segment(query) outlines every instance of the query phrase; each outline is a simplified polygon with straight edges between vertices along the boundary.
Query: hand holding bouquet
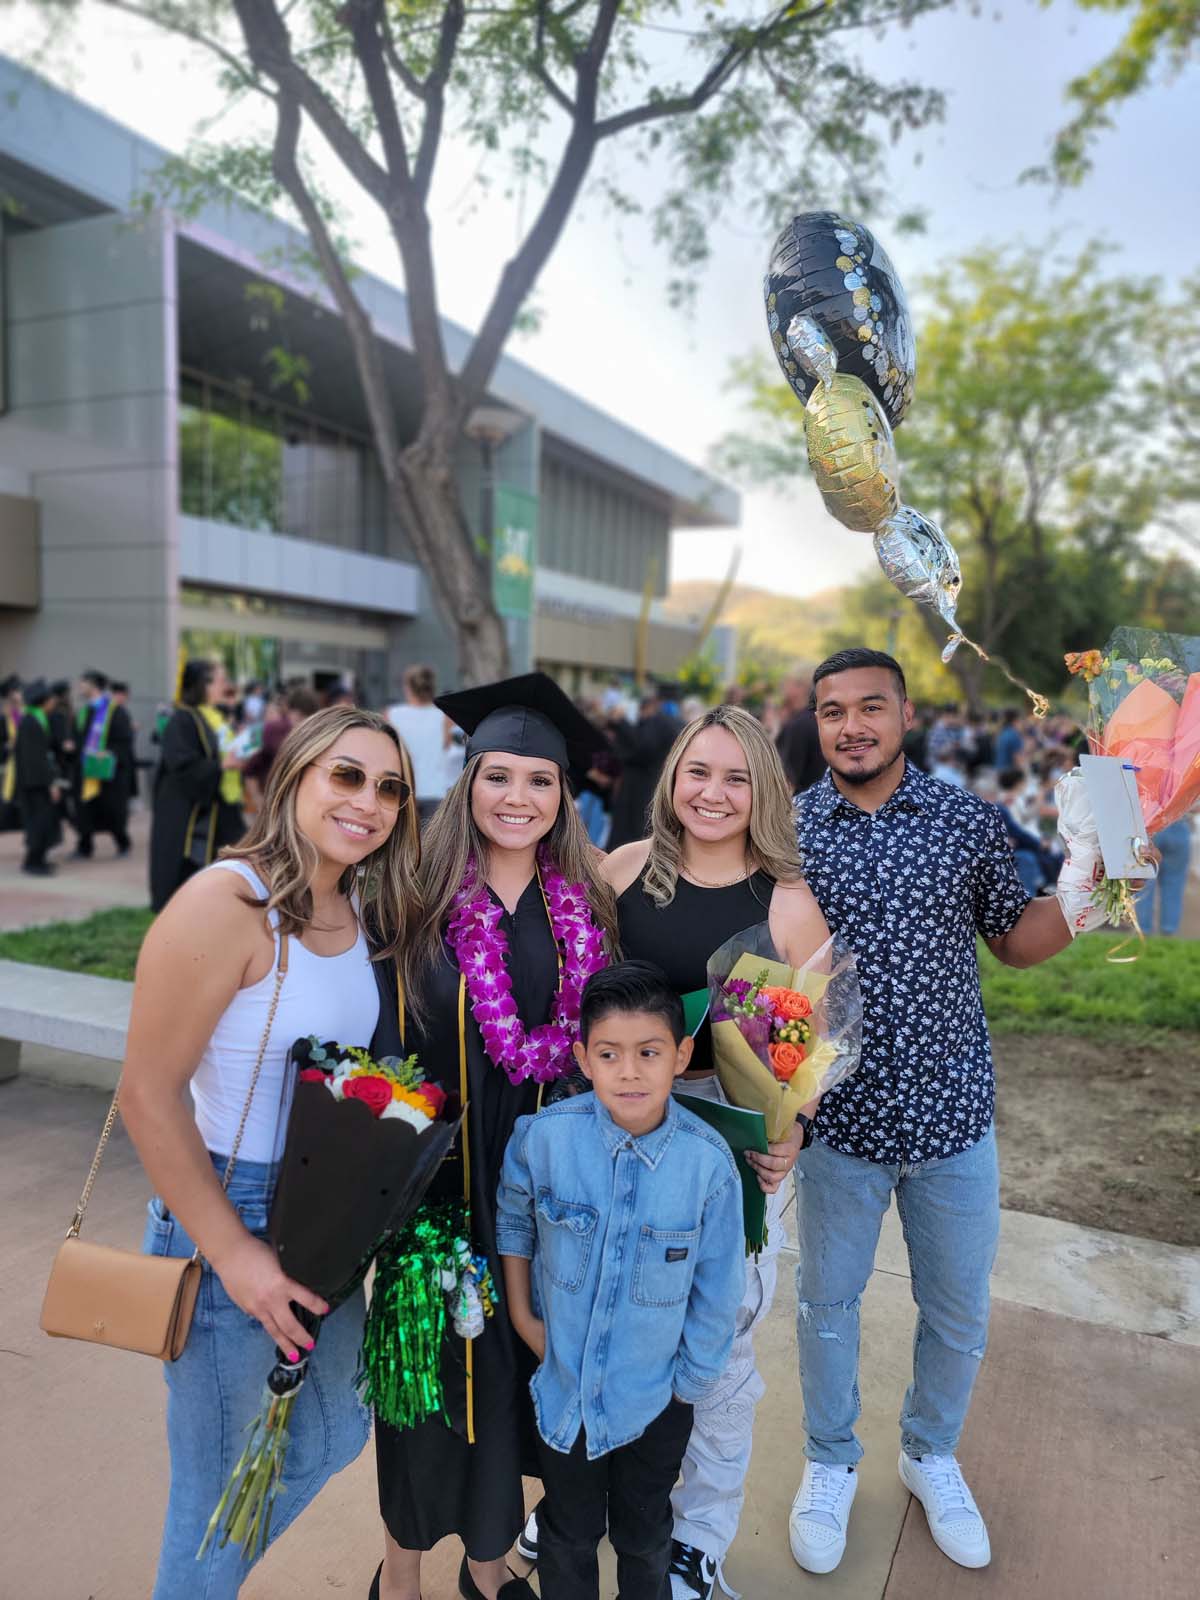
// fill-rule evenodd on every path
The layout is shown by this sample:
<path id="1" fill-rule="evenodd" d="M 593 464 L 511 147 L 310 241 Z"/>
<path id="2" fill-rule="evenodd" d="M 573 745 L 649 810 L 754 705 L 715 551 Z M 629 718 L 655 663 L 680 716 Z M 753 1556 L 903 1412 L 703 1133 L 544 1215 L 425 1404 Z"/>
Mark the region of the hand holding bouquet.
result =
<path id="1" fill-rule="evenodd" d="M 293 1045 L 288 1066 L 296 1081 L 267 1233 L 283 1268 L 295 1281 L 321 1295 L 333 1310 L 360 1285 L 380 1244 L 414 1214 L 461 1124 L 461 1106 L 434 1084 L 425 1084 L 416 1057 L 373 1060 L 366 1051 L 308 1038 Z M 209 1523 L 200 1554 L 214 1537 L 240 1544 L 248 1559 L 266 1549 L 273 1505 L 283 1475 L 291 1410 L 307 1375 L 308 1354 L 293 1363 L 277 1347 L 275 1365 L 267 1376 L 260 1412 L 248 1424 L 246 1445 Z M 293 1309 L 316 1340 L 321 1319 L 293 1304 Z"/>
<path id="2" fill-rule="evenodd" d="M 736 936 L 714 953 L 708 963 L 714 1060 L 722 1087 L 732 1104 L 764 1113 L 769 1142 L 786 1140 L 801 1109 L 839 1083 L 857 1067 L 861 1046 L 861 999 L 853 954 L 830 938 L 801 969 L 777 961 L 766 923 Z"/>

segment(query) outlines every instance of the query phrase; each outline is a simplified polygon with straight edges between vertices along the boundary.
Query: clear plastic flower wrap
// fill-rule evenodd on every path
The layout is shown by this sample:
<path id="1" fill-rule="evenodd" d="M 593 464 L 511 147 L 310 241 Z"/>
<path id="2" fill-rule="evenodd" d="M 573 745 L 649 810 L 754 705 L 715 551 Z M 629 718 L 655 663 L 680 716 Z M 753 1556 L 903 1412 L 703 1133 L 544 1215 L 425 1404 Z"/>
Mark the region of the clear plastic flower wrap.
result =
<path id="1" fill-rule="evenodd" d="M 836 936 L 829 939 L 799 968 L 779 960 L 766 922 L 734 936 L 713 953 L 707 965 L 714 1061 L 723 1091 L 734 1105 L 764 1113 L 769 1141 L 786 1140 L 802 1107 L 832 1089 L 857 1068 L 861 1054 L 862 1002 L 854 955 Z"/>

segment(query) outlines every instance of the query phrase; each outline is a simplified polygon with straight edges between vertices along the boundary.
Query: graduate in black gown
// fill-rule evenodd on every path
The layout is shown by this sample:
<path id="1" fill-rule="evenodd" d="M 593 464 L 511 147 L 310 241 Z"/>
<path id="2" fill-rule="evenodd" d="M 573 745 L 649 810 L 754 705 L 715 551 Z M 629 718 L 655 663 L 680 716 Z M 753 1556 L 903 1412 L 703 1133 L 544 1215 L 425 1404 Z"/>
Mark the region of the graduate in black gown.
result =
<path id="1" fill-rule="evenodd" d="M 222 754 L 219 739 L 200 709 L 217 701 L 225 688 L 224 670 L 209 660 L 186 662 L 182 677 L 180 701 L 160 735 L 160 760 L 155 779 L 149 855 L 151 906 L 160 911 L 172 894 L 190 875 L 212 862 L 222 847 L 238 843 L 246 830 L 241 806 L 222 797 L 222 773 L 241 762 Z"/>
<path id="2" fill-rule="evenodd" d="M 76 713 L 75 748 L 75 823 L 79 836 L 74 855 L 90 859 L 94 850 L 94 834 L 108 832 L 115 840 L 118 856 L 128 855 L 131 845 L 128 833 L 129 793 L 125 773 L 133 764 L 133 726 L 127 710 L 113 698 L 107 676 L 94 670 L 83 674 L 80 685 L 82 703 Z"/>
<path id="3" fill-rule="evenodd" d="M 375 1055 L 417 1050 L 426 1076 L 468 1103 L 463 1139 L 440 1173 L 428 1200 L 468 1200 L 472 1246 L 488 1258 L 497 1297 L 496 1311 L 475 1340 L 446 1331 L 441 1372 L 449 1423 L 437 1416 L 403 1430 L 375 1420 L 380 1506 L 387 1533 L 385 1558 L 371 1592 L 381 1600 L 419 1600 L 421 1553 L 452 1533 L 464 1542 L 459 1592 L 469 1600 L 531 1600 L 532 1590 L 508 1571 L 504 1559 L 525 1519 L 521 1475 L 537 1475 L 532 1403 L 527 1389 L 534 1359 L 508 1323 L 495 1241 L 496 1196 L 505 1148 L 517 1118 L 537 1110 L 544 1085 L 520 1072 L 532 1058 L 517 1052 L 494 1060 L 472 1012 L 472 995 L 457 963 L 449 928 L 460 888 L 474 877 L 475 893 L 498 910 L 506 967 L 520 1021 L 530 1034 L 557 1013 L 561 963 L 568 956 L 552 925 L 555 875 L 582 887 L 583 919 L 593 927 L 596 965 L 605 965 L 612 951 L 615 922 L 611 896 L 594 874 L 592 852 L 567 784 L 567 768 L 586 764 L 600 737 L 548 677 L 531 674 L 438 699 L 437 705 L 469 734 L 464 771 L 427 826 L 423 841 L 424 924 L 404 959 L 405 1035 L 401 1041 L 396 1005 L 386 1007 L 372 1048 Z M 553 1068 L 569 1071 L 569 1052 Z"/>
<path id="4" fill-rule="evenodd" d="M 61 842 L 61 828 L 57 810 L 62 788 L 61 776 L 55 762 L 49 718 L 55 707 L 55 698 L 50 688 L 40 680 L 26 687 L 26 706 L 15 739 L 15 790 L 23 821 L 25 841 L 25 854 L 22 871 L 35 876 L 48 876 L 54 874 L 55 866 L 46 860 L 47 852 Z"/>

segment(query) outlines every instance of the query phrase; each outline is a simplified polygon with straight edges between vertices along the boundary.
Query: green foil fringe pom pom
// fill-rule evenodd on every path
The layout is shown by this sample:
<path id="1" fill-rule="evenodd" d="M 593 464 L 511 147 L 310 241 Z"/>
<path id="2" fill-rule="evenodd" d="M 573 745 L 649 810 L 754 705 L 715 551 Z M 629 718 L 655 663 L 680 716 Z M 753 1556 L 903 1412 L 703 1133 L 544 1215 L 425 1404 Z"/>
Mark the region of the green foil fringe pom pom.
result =
<path id="1" fill-rule="evenodd" d="M 377 1418 L 396 1428 L 408 1428 L 438 1414 L 447 1421 L 440 1370 L 448 1307 L 441 1274 L 456 1271 L 455 1242 L 469 1234 L 462 1204 L 424 1205 L 378 1253 L 371 1301 L 365 1327 L 358 1384 L 364 1403 L 372 1407 Z"/>

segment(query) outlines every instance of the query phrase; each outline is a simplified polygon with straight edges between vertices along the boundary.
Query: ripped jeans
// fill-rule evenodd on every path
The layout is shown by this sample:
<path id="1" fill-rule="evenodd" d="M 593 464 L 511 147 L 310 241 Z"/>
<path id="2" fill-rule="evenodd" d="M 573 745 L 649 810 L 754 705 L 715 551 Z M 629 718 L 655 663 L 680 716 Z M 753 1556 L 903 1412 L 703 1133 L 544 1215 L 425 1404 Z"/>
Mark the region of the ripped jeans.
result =
<path id="1" fill-rule="evenodd" d="M 860 1299 L 872 1271 L 882 1220 L 894 1191 L 909 1256 L 912 1294 L 918 1310 L 913 1350 L 913 1380 L 906 1393 L 900 1419 L 902 1449 L 911 1457 L 955 1452 L 986 1343 L 989 1308 L 988 1281 L 995 1254 L 999 1228 L 999 1187 L 994 1128 L 960 1155 L 910 1165 L 886 1165 L 845 1155 L 817 1141 L 801 1153 L 795 1171 L 799 1261 L 797 1272 L 799 1364 L 810 1460 L 852 1466 L 864 1454 L 853 1429 L 861 1411 L 858 1384 Z"/>

